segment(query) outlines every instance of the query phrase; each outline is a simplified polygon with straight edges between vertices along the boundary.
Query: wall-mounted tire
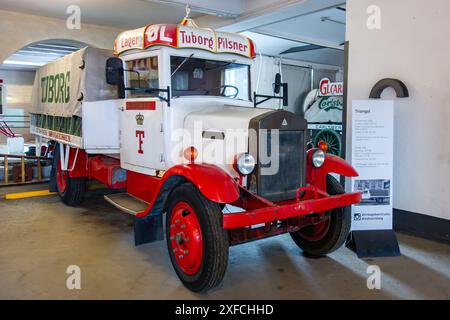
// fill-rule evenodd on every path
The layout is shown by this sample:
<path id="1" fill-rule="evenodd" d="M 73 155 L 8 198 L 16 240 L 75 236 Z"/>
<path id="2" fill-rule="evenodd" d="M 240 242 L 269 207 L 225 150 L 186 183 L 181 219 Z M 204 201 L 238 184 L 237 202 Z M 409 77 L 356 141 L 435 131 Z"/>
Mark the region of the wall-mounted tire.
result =
<path id="1" fill-rule="evenodd" d="M 336 250 L 344 244 L 350 231 L 351 225 L 351 210 L 350 206 L 333 209 L 330 211 L 328 219 L 320 224 L 305 227 L 296 232 L 290 233 L 293 240 L 306 254 L 313 256 L 323 256 Z M 328 174 L 327 179 L 327 191 L 330 195 L 345 194 L 344 188 L 335 178 Z"/>
<path id="2" fill-rule="evenodd" d="M 219 204 L 210 201 L 203 196 L 192 183 L 183 183 L 174 189 L 168 199 L 166 223 L 166 237 L 169 254 L 172 264 L 179 278 L 188 289 L 195 292 L 205 292 L 220 284 L 225 274 L 228 262 L 228 251 L 229 245 L 227 232 L 222 226 L 222 214 Z"/>
<path id="3" fill-rule="evenodd" d="M 328 151 L 327 152 L 334 155 L 339 156 L 341 155 L 342 145 L 342 140 L 340 135 L 337 131 L 330 129 L 323 129 L 318 132 L 315 136 L 313 140 L 313 144 L 317 147 L 318 147 L 320 141 L 322 141 L 326 142 L 328 147 Z"/>

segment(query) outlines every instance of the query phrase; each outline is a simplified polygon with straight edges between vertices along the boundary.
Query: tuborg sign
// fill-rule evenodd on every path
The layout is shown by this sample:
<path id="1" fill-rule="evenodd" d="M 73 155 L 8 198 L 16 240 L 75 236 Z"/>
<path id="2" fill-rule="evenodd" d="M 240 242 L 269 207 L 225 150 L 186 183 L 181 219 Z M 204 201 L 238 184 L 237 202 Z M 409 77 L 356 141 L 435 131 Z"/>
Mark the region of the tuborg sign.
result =
<path id="1" fill-rule="evenodd" d="M 139 49 L 145 49 L 152 46 L 161 45 L 179 48 L 188 48 L 205 50 L 216 53 L 227 53 L 240 55 L 251 58 L 255 58 L 255 51 L 253 42 L 249 38 L 236 34 L 227 33 L 181 25 L 149 25 L 145 27 L 133 30 L 126 31 L 120 34 L 115 41 L 114 48 L 115 53 L 119 54 L 128 50 Z"/>

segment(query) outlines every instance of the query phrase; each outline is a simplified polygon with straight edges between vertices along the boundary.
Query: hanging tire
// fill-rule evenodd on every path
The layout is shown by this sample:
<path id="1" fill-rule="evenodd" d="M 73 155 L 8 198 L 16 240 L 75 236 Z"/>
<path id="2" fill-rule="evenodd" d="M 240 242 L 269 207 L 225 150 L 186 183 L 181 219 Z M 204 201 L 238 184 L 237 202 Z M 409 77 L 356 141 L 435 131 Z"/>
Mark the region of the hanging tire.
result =
<path id="1" fill-rule="evenodd" d="M 320 141 L 324 141 L 327 145 L 328 149 L 327 152 L 334 155 L 339 156 L 341 155 L 342 142 L 341 139 L 340 134 L 334 130 L 328 129 L 324 129 L 320 131 L 315 135 L 313 142 L 316 147 L 318 147 Z"/>
<path id="2" fill-rule="evenodd" d="M 166 235 L 168 250 L 172 264 L 179 278 L 188 289 L 195 292 L 205 292 L 220 284 L 225 274 L 228 262 L 228 238 L 226 230 L 222 226 L 222 214 L 219 204 L 210 201 L 203 196 L 192 183 L 184 183 L 174 189 L 168 200 L 166 223 Z"/>
<path id="3" fill-rule="evenodd" d="M 81 203 L 84 197 L 85 192 L 86 188 L 86 178 L 81 177 L 79 178 L 71 178 L 67 171 L 63 171 L 61 168 L 60 154 L 59 145 L 56 147 L 54 157 L 55 176 L 56 188 L 58 193 L 63 203 L 69 206 L 75 206 Z"/>
<path id="4" fill-rule="evenodd" d="M 351 211 L 350 206 L 333 209 L 329 213 L 329 218 L 319 223 L 305 227 L 296 232 L 290 233 L 293 240 L 304 252 L 312 256 L 323 256 L 336 250 L 344 244 L 350 231 L 351 225 Z M 328 174 L 327 179 L 327 192 L 331 195 L 343 194 L 345 192 L 342 186 L 335 178 Z"/>

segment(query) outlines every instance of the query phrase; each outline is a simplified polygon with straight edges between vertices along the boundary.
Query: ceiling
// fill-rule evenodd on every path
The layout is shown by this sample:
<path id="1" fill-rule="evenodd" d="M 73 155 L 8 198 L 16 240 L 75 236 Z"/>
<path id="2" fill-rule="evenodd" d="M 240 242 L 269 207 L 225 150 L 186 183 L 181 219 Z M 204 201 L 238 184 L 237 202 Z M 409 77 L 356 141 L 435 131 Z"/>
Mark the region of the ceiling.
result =
<path id="1" fill-rule="evenodd" d="M 323 43 L 332 46 L 338 46 L 345 41 L 345 25 L 346 17 L 345 6 L 339 6 L 339 7 L 327 9 L 309 14 L 296 17 L 256 28 L 251 31 L 253 31 L 265 34 L 269 34 L 273 33 L 281 35 L 289 39 L 300 39 L 313 42 L 318 39 Z"/>
<path id="2" fill-rule="evenodd" d="M 185 8 L 180 5 L 173 5 L 169 3 L 165 3 L 151 2 L 143 0 L 47 0 L 43 1 L 29 0 L 0 0 L 0 9 L 51 17 L 65 19 L 69 16 L 66 12 L 67 8 L 71 5 L 78 5 L 81 10 L 81 19 L 82 23 L 96 24 L 114 27 L 121 29 L 137 28 L 150 23 L 177 23 L 181 21 L 185 15 Z M 191 16 L 196 17 L 200 15 L 193 10 Z"/>
<path id="3" fill-rule="evenodd" d="M 264 54 L 308 62 L 336 66 L 342 66 L 344 61 L 343 46 L 345 39 L 345 20 L 346 18 L 345 5 L 319 11 L 309 14 L 295 17 L 255 28 L 243 33 L 254 40 L 258 50 Z"/>
<path id="4" fill-rule="evenodd" d="M 13 54 L 6 59 L 1 66 L 2 69 L 11 70 L 34 70 L 38 67 L 46 64 L 51 61 L 55 60 L 80 49 L 86 45 L 80 42 L 67 40 L 53 40 L 49 41 L 45 41 L 30 45 L 23 48 Z"/>
<path id="5" fill-rule="evenodd" d="M 223 23 L 227 21 L 231 24 L 244 20 L 244 34 L 255 41 L 258 53 L 313 63 L 336 66 L 343 66 L 343 43 L 345 39 L 345 20 L 346 16 L 344 0 L 302 0 L 296 1 L 278 0 L 228 0 L 224 2 L 220 0 L 191 0 L 192 9 L 191 16 L 203 22 L 205 18 Z M 75 4 L 81 7 L 81 22 L 110 26 L 120 29 L 136 28 L 149 23 L 178 23 L 185 15 L 184 0 L 48 0 L 44 1 L 28 0 L 1 0 L 0 9 L 9 10 L 64 19 L 68 17 L 66 10 L 69 5 Z M 80 48 L 83 44 L 62 40 L 54 40 L 50 42 L 34 44 L 22 49 L 8 58 L 0 68 L 30 70 Z M 241 9 L 251 10 L 251 4 L 256 5 L 251 14 L 247 12 L 236 13 Z"/>

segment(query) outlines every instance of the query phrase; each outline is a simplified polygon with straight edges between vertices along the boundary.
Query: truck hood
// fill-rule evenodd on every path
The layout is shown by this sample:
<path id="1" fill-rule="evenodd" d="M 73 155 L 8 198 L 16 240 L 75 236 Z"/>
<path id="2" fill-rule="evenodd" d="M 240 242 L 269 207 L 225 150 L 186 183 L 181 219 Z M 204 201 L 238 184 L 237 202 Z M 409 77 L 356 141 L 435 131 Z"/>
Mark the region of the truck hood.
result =
<path id="1" fill-rule="evenodd" d="M 217 131 L 224 132 L 229 129 L 241 129 L 247 131 L 249 127 L 249 123 L 251 119 L 265 113 L 273 111 L 273 109 L 249 108 L 250 107 L 229 106 L 225 105 L 225 106 L 214 107 L 190 113 L 190 114 L 186 116 L 184 127 L 189 130 L 190 129 L 198 128 L 200 124 L 203 131 Z"/>
<path id="2" fill-rule="evenodd" d="M 198 151 L 198 158 L 196 162 L 210 163 L 219 166 L 235 178 L 239 177 L 233 166 L 236 156 L 249 151 L 249 123 L 251 119 L 266 113 L 273 112 L 273 109 L 264 109 L 224 105 L 216 107 L 211 107 L 198 111 L 193 112 L 185 117 L 184 127 L 189 136 L 193 137 L 191 146 L 194 146 Z M 184 148 L 189 147 L 186 144 Z"/>

